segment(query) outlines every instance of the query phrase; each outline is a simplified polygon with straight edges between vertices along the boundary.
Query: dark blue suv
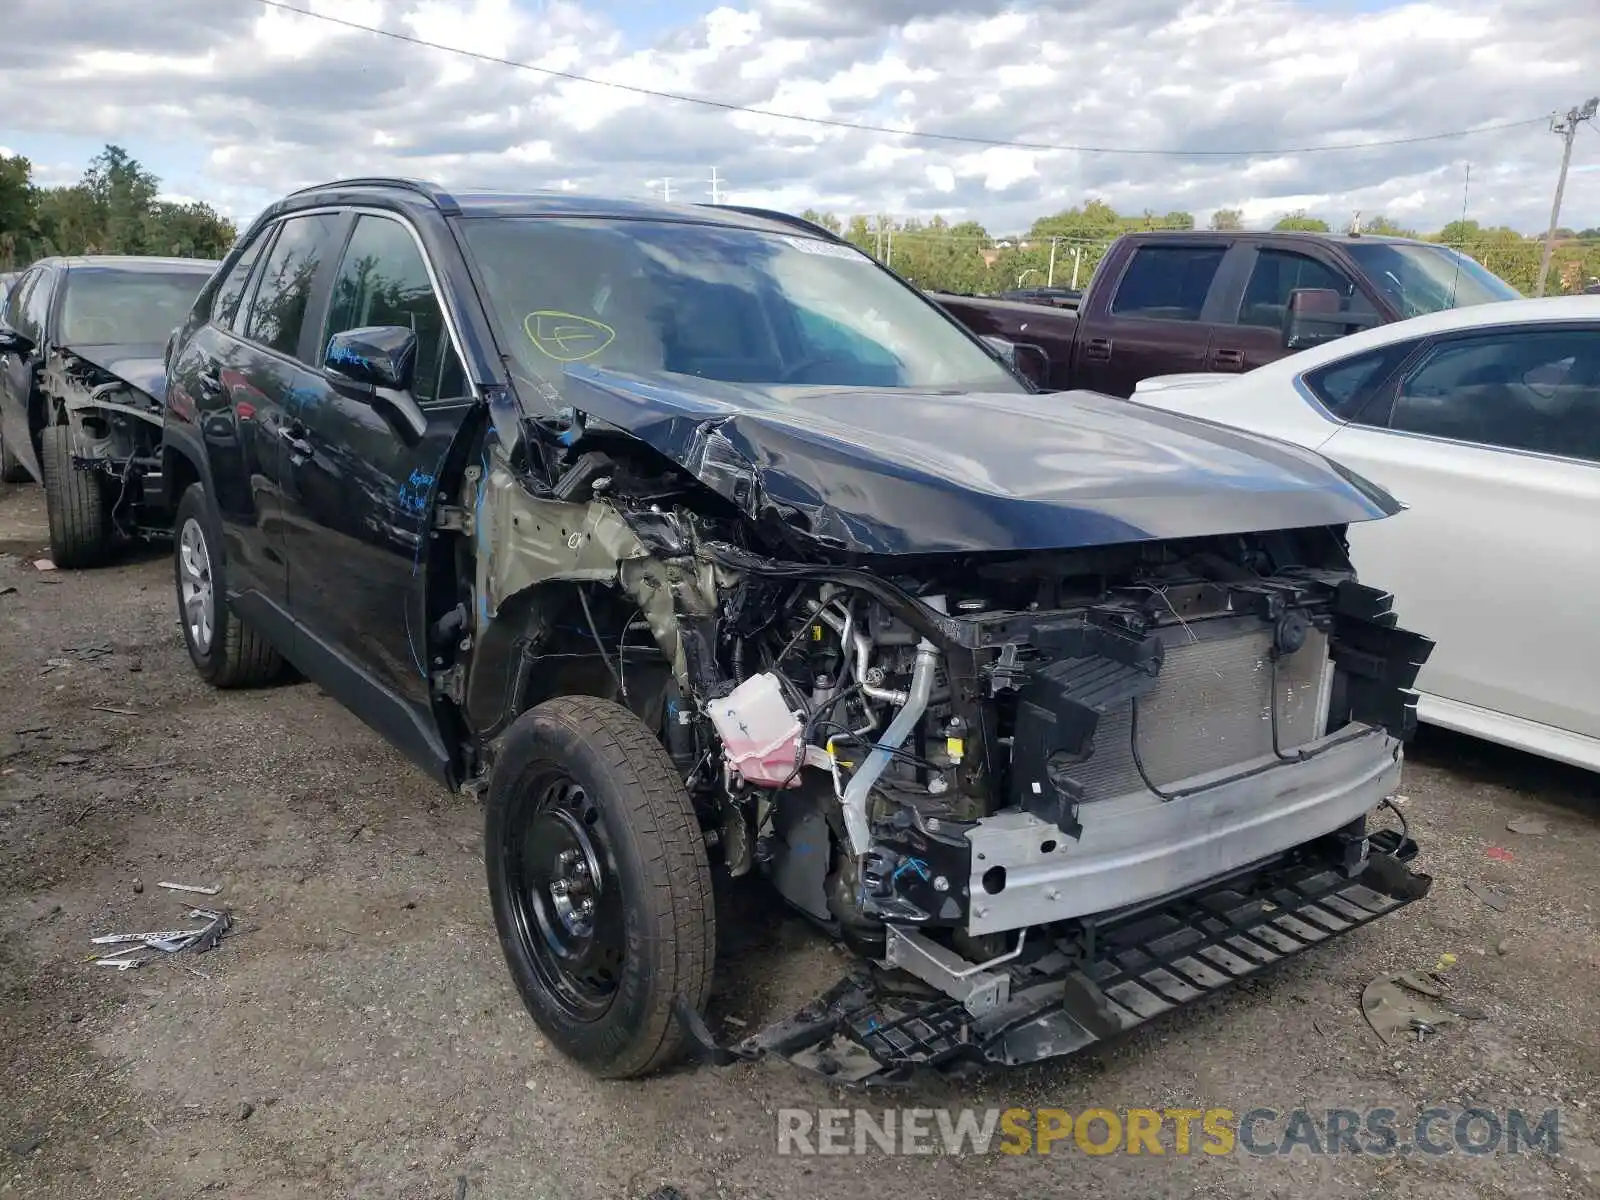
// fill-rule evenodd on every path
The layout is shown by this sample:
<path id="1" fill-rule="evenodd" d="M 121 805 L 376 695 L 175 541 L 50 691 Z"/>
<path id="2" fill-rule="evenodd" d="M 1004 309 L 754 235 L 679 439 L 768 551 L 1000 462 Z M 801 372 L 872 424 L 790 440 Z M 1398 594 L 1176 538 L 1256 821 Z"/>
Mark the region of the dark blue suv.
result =
<path id="1" fill-rule="evenodd" d="M 1431 644 L 1395 625 L 1387 595 L 1354 582 L 1342 528 L 1395 511 L 1391 497 L 1303 450 L 1092 393 L 1041 395 L 1010 366 L 1015 357 L 969 333 L 916 289 L 829 232 L 779 213 L 546 195 L 454 194 L 403 180 L 354 180 L 297 192 L 262 213 L 206 287 L 169 349 L 161 474 L 177 499 L 174 568 L 185 639 L 199 673 L 220 687 L 269 681 L 287 658 L 443 783 L 485 797 L 487 874 L 500 941 L 525 1003 L 555 1045 L 598 1075 L 637 1076 L 693 1043 L 723 1061 L 775 1052 L 837 1079 L 895 1078 L 922 1065 L 1027 1062 L 1076 1049 L 1425 893 L 1403 833 L 1366 831 L 1366 815 L 1399 778 L 1400 744 L 1415 723 L 1413 679 Z M 716 948 L 711 872 L 765 876 L 782 898 L 862 956 L 858 969 L 795 1020 L 724 1047 L 703 1022 Z M 1303 940 L 1264 923 L 1288 918 L 1247 898 L 1285 895 Z"/>

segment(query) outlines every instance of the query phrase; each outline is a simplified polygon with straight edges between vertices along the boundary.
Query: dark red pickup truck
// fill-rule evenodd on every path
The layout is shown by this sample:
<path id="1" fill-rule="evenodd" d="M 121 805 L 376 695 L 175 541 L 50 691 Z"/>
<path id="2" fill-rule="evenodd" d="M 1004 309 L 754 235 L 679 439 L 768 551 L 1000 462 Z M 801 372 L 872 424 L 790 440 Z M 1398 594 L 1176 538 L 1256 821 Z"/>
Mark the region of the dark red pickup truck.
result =
<path id="1" fill-rule="evenodd" d="M 1018 364 L 1053 391 L 1080 388 L 1128 397 L 1143 378 L 1174 373 L 1249 370 L 1301 348 L 1357 330 L 1448 308 L 1519 298 L 1519 292 L 1468 257 L 1436 243 L 1388 237 L 1252 231 L 1208 232 L 1175 231 L 1126 234 L 1110 247 L 1075 310 L 1003 300 L 935 294 L 931 297 L 975 333 L 1041 351 L 1048 365 L 1038 365 L 1034 354 Z"/>

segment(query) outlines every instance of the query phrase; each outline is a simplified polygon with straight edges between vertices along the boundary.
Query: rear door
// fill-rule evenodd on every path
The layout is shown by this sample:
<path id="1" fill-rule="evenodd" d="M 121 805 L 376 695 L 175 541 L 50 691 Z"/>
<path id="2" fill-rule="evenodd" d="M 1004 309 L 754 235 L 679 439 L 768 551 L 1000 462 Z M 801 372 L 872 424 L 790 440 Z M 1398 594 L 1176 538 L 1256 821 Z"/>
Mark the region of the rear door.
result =
<path id="1" fill-rule="evenodd" d="M 290 411 L 298 438 L 289 444 L 286 537 L 291 605 L 311 662 L 322 663 L 324 685 L 436 775 L 446 762 L 433 725 L 426 639 L 425 579 L 420 566 L 435 475 L 473 402 L 433 270 L 416 233 L 397 213 L 359 212 L 304 353 L 320 358 L 334 333 L 371 326 L 402 326 L 419 338 L 411 397 L 426 421 L 419 438 L 388 407 L 341 388 L 320 372 Z"/>
<path id="2" fill-rule="evenodd" d="M 1285 356 L 1284 327 L 1290 292 L 1300 288 L 1335 289 L 1353 312 L 1377 313 L 1353 275 L 1330 260 L 1285 247 L 1240 245 L 1244 259 L 1244 286 L 1224 298 L 1223 323 L 1213 328 L 1207 363 L 1207 370 L 1239 372 L 1250 370 Z"/>
<path id="3" fill-rule="evenodd" d="M 1111 294 L 1099 297 L 1091 312 L 1080 312 L 1073 386 L 1125 397 L 1131 395 L 1138 380 L 1156 375 L 1205 371 L 1211 334 L 1208 322 L 1218 320 L 1213 285 L 1229 248 L 1224 241 L 1163 240 L 1136 244 L 1116 280 L 1108 280 Z"/>
<path id="4" fill-rule="evenodd" d="M 1434 339 L 1419 350 L 1378 397 L 1322 445 L 1322 452 L 1390 489 L 1409 509 L 1387 520 L 1354 525 L 1349 529 L 1352 557 L 1364 580 L 1394 592 L 1408 626 L 1427 632 L 1438 644 L 1418 683 L 1429 694 L 1589 736 L 1600 737 L 1600 692 L 1593 669 L 1600 660 L 1600 625 L 1594 618 L 1594 597 L 1600 593 L 1600 325 L 1545 325 L 1509 327 Z"/>
<path id="5" fill-rule="evenodd" d="M 249 247 L 217 292 L 213 321 L 189 341 L 172 373 L 195 408 L 195 426 L 205 445 L 222 520 L 230 589 L 242 614 L 269 628 L 280 645 L 286 645 L 287 565 L 284 553 L 283 450 L 294 431 L 290 414 L 297 396 L 315 385 L 315 376 L 298 358 L 305 315 L 318 279 L 332 269 L 348 218 L 334 211 L 289 215 L 259 236 L 260 247 Z"/>

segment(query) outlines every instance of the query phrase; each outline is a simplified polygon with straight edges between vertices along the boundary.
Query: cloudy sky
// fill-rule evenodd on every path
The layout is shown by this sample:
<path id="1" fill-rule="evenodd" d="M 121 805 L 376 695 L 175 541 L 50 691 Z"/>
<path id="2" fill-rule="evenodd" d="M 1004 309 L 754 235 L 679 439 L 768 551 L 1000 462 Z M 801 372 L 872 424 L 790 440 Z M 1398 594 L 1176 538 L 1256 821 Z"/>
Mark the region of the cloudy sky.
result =
<path id="1" fill-rule="evenodd" d="M 858 212 L 975 217 L 999 232 L 1024 227 L 1034 216 L 1099 196 L 1124 211 L 1241 207 L 1253 223 L 1302 207 L 1343 223 L 1354 209 L 1430 229 L 1460 215 L 1469 163 L 1468 216 L 1533 231 L 1546 222 L 1561 146 L 1543 118 L 1600 90 L 1600 39 L 1591 3 L 1558 0 L 802 0 L 366 0 L 292 0 L 299 7 L 416 38 L 549 69 L 780 113 L 1070 149 L 1032 150 L 910 138 L 719 110 L 488 63 L 273 9 L 255 0 L 7 0 L 0 60 L 0 148 L 30 156 L 41 182 L 70 182 L 105 141 L 120 143 L 160 175 L 169 194 L 204 199 L 242 220 L 291 187 L 358 172 L 414 174 L 446 182 L 646 194 L 652 180 L 673 179 L 673 199 L 707 200 L 714 165 L 734 202 Z M 1600 226 L 1600 128 L 1579 131 L 1562 223 Z M 1306 148 L 1389 141 L 1514 122 L 1522 125 L 1465 137 L 1317 153 Z"/>

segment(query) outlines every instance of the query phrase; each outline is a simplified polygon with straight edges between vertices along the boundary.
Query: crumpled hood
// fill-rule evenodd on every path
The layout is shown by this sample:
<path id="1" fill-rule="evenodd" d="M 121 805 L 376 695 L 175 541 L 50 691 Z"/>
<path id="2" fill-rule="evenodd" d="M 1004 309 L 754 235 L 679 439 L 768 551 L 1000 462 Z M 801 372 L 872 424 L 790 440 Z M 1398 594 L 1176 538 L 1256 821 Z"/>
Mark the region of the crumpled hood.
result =
<path id="1" fill-rule="evenodd" d="M 145 393 L 158 401 L 163 400 L 165 389 L 165 365 L 163 361 L 163 346 L 146 344 L 110 344 L 106 345 L 70 345 L 62 348 L 69 353 L 74 354 Z"/>
<path id="2" fill-rule="evenodd" d="M 755 518 L 774 511 L 799 533 L 856 554 L 895 554 L 1040 550 L 1356 522 L 1390 515 L 1400 508 L 1388 494 L 1316 454 L 1278 441 L 1094 393 L 983 394 L 887 389 L 736 385 L 666 374 L 634 375 L 597 368 L 571 367 L 565 397 L 580 413 L 630 433 L 685 468 Z"/>

